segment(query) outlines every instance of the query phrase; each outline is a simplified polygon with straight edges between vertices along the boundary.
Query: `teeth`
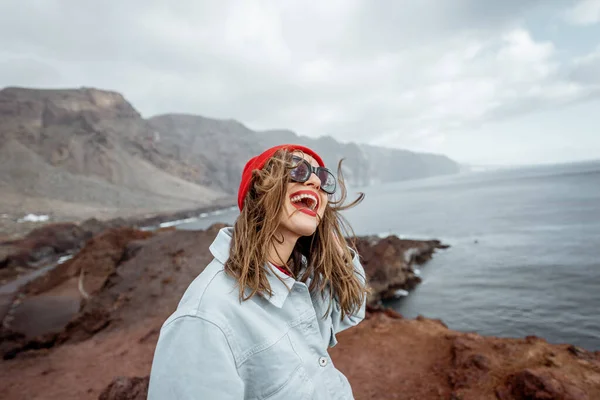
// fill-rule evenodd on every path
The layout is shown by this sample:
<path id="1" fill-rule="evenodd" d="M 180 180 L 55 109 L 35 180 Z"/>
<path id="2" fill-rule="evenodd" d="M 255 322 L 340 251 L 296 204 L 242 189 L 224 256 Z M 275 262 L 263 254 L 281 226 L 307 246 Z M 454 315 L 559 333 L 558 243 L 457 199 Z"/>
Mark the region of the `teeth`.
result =
<path id="1" fill-rule="evenodd" d="M 304 193 L 299 195 L 295 196 L 290 199 L 292 203 L 300 202 L 301 200 L 305 199 L 309 199 L 310 201 L 309 207 L 312 211 L 316 208 L 317 204 L 317 198 L 313 195 Z"/>

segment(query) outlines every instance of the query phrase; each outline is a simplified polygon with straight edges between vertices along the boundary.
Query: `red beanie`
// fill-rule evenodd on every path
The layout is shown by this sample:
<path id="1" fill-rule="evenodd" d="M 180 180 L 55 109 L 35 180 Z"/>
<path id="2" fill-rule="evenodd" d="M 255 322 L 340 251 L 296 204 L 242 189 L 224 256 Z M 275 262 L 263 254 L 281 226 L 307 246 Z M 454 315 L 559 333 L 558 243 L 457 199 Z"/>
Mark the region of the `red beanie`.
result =
<path id="1" fill-rule="evenodd" d="M 250 159 L 246 164 L 243 171 L 238 193 L 238 205 L 240 210 L 242 210 L 244 204 L 244 200 L 250 187 L 253 170 L 261 170 L 266 163 L 278 150 L 283 149 L 290 151 L 294 151 L 298 150 L 311 156 L 317 161 L 320 166 L 325 166 L 320 156 L 312 150 L 304 146 L 291 144 L 285 144 L 283 145 L 279 145 L 266 150 L 261 154 Z"/>

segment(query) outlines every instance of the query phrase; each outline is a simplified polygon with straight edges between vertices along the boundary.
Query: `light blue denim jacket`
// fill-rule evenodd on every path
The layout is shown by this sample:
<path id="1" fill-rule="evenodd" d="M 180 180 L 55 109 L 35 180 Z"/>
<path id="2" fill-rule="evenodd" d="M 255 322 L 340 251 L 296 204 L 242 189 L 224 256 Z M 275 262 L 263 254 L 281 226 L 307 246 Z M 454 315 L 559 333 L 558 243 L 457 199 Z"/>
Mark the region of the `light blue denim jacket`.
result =
<path id="1" fill-rule="evenodd" d="M 271 297 L 258 295 L 240 303 L 235 280 L 224 272 L 224 263 L 228 258 L 233 228 L 222 228 L 209 249 L 215 258 L 191 284 L 183 296 L 176 311 L 167 319 L 161 329 L 151 371 L 148 400 L 233 399 L 352 399 L 353 395 L 348 380 L 331 362 L 327 349 L 337 343 L 335 334 L 359 323 L 364 317 L 365 303 L 356 314 L 342 318 L 339 305 L 334 301 L 329 315 L 323 318 L 328 306 L 326 294 L 309 293 L 308 284 L 301 283 L 273 268 L 268 277 L 273 293 Z M 360 279 L 364 283 L 364 271 L 354 251 L 353 264 Z M 274 274 L 283 278 L 282 283 Z"/>

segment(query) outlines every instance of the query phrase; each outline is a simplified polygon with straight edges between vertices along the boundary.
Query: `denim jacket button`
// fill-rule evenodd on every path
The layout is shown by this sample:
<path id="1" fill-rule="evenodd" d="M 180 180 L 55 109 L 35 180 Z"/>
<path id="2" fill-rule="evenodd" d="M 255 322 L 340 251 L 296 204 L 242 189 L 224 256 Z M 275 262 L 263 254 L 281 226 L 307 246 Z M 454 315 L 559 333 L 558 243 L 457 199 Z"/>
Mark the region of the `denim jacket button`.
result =
<path id="1" fill-rule="evenodd" d="M 326 366 L 328 361 L 326 357 L 320 357 L 319 360 L 319 364 L 321 367 L 325 367 Z"/>

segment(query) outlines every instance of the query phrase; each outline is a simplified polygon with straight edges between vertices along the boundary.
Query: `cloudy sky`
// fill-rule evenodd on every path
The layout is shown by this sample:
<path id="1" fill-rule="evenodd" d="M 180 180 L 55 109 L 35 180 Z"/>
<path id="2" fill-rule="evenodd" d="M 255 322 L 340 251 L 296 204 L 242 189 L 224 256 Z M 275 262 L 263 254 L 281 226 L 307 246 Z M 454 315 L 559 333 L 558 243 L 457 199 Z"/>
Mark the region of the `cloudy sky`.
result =
<path id="1" fill-rule="evenodd" d="M 184 112 L 219 118 L 234 118 L 254 129 L 287 128 L 308 136 L 330 135 L 341 141 L 352 141 L 445 154 L 461 162 L 479 164 L 527 164 L 600 158 L 600 0 L 360 0 L 186 1 L 4 0 L 0 2 L 0 86 L 55 87 L 90 86 L 122 92 L 145 117 L 168 112 Z"/>

